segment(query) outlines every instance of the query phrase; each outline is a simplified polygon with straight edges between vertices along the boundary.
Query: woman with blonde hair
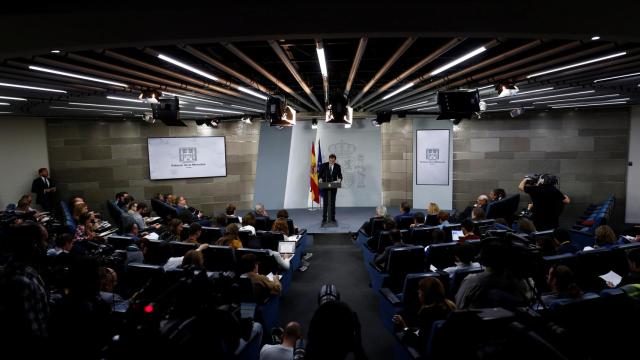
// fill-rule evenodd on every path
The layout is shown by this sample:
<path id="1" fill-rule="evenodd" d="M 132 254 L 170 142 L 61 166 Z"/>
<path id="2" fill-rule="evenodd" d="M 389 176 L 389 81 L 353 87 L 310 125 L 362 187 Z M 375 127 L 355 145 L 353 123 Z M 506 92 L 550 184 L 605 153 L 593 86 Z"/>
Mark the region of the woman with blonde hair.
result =
<path id="1" fill-rule="evenodd" d="M 438 215 L 439 211 L 440 213 L 440 209 L 439 207 L 436 203 L 432 202 L 430 202 L 427 208 L 427 214 L 430 215 Z"/>

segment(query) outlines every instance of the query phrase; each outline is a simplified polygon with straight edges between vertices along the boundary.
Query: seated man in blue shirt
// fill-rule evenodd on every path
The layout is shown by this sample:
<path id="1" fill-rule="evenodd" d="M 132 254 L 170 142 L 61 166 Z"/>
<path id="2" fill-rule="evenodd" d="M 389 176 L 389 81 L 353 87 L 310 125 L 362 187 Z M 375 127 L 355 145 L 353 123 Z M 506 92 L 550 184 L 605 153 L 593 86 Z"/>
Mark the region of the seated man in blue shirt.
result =
<path id="1" fill-rule="evenodd" d="M 400 224 L 400 218 L 404 216 L 413 216 L 413 213 L 409 210 L 411 210 L 411 206 L 407 201 L 403 201 L 400 206 L 401 213 L 394 218 L 396 224 Z"/>

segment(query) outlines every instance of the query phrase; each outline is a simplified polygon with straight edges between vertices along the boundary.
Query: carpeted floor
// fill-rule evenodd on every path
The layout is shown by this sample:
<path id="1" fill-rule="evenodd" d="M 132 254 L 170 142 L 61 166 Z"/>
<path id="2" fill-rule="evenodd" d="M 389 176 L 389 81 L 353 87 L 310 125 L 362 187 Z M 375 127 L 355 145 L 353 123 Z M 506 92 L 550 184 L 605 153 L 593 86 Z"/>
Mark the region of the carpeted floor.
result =
<path id="1" fill-rule="evenodd" d="M 362 329 L 363 346 L 369 359 L 393 359 L 393 347 L 395 340 L 392 335 L 385 330 L 380 320 L 379 313 L 378 297 L 369 287 L 369 281 L 360 250 L 354 246 L 348 234 L 315 234 L 313 240 L 313 245 L 307 250 L 314 254 L 310 260 L 311 264 L 307 272 L 295 272 L 293 279 L 292 286 L 287 295 L 280 300 L 280 318 L 282 325 L 294 320 L 301 323 L 305 334 L 312 316 L 317 306 L 317 298 L 319 290 L 322 284 L 334 284 L 341 296 L 341 300 L 347 303 L 358 315 Z"/>

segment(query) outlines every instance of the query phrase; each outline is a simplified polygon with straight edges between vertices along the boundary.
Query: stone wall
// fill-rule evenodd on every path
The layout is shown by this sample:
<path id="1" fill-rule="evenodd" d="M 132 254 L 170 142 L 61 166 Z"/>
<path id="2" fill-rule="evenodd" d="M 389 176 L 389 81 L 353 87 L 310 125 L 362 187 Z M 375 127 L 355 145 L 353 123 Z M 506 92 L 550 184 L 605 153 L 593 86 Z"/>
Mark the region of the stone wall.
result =
<path id="1" fill-rule="evenodd" d="M 515 193 L 520 180 L 524 175 L 534 173 L 550 173 L 559 176 L 561 190 L 571 196 L 572 204 L 566 208 L 563 218 L 567 223 L 576 219 L 590 203 L 604 200 L 610 193 L 617 197 L 615 216 L 618 223 L 624 219 L 629 123 L 630 115 L 628 109 L 587 109 L 578 111 L 554 112 L 530 112 L 516 118 L 511 118 L 506 114 L 485 113 L 482 120 L 464 120 L 453 131 L 453 192 L 454 208 L 461 211 L 480 194 L 487 194 L 492 188 L 503 187 L 509 195 Z M 395 119 L 382 128 L 383 154 L 383 198 L 386 205 L 396 206 L 400 201 L 412 198 L 412 118 Z M 524 207 L 529 199 L 525 194 L 520 205 Z"/>
<path id="2" fill-rule="evenodd" d="M 190 205 L 200 209 L 209 215 L 222 211 L 228 202 L 235 202 L 239 209 L 252 208 L 260 126 L 256 123 L 248 125 L 240 122 L 221 123 L 218 129 L 196 126 L 194 122 L 187 122 L 188 127 L 169 127 L 160 123 L 150 124 L 130 121 L 118 122 L 51 120 L 47 121 L 48 150 L 52 175 L 58 182 L 59 193 L 64 200 L 75 194 L 83 196 L 92 208 L 106 214 L 106 201 L 112 199 L 118 191 L 128 191 L 137 199 L 148 201 L 156 192 L 169 193 L 185 196 Z M 149 169 L 147 145 L 147 137 L 216 136 L 226 136 L 227 177 L 169 180 L 149 180 Z"/>

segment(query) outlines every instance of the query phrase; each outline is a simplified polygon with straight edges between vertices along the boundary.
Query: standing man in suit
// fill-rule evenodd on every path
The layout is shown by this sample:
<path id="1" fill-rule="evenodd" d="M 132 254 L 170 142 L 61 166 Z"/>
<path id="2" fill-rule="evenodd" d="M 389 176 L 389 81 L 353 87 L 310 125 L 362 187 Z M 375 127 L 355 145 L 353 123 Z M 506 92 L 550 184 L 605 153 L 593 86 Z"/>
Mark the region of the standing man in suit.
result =
<path id="1" fill-rule="evenodd" d="M 326 182 L 342 181 L 343 178 L 340 165 L 336 163 L 336 154 L 330 154 L 328 162 L 322 164 L 319 173 L 319 181 Z M 325 189 L 323 196 L 323 218 L 322 222 L 326 224 L 327 218 L 327 213 L 328 209 L 327 206 L 330 195 L 331 205 L 331 217 L 330 221 L 335 222 L 335 209 L 337 189 L 327 190 Z"/>
<path id="2" fill-rule="evenodd" d="M 40 168 L 38 171 L 39 177 L 33 180 L 31 190 L 31 192 L 36 194 L 36 204 L 40 205 L 44 211 L 52 211 L 55 201 L 55 195 L 56 191 L 55 182 L 49 178 L 48 168 Z"/>

